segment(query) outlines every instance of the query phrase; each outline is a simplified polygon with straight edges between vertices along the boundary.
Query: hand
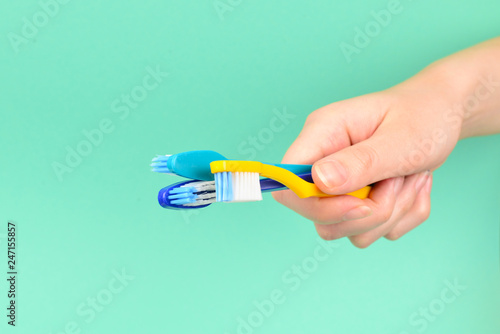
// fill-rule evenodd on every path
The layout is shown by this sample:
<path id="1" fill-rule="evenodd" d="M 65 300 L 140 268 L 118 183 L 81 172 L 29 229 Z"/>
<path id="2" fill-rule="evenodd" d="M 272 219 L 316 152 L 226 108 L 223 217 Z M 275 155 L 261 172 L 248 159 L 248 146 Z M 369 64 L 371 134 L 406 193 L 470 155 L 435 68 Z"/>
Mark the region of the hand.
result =
<path id="1" fill-rule="evenodd" d="M 312 174 L 314 182 L 323 192 L 340 196 L 328 198 L 313 198 L 299 199 L 291 190 L 272 193 L 276 200 L 314 222 L 318 234 L 324 239 L 331 240 L 347 236 L 356 247 L 365 248 L 381 237 L 396 240 L 427 219 L 430 212 L 431 172 L 442 165 L 460 138 L 500 132 L 500 83 L 496 80 L 500 75 L 500 50 L 500 39 L 497 38 L 439 61 L 409 80 L 387 90 L 330 104 L 310 114 L 300 134 L 284 156 L 283 163 L 313 164 Z M 376 182 L 368 199 L 363 200 L 350 196 L 342 195 Z"/>
<path id="2" fill-rule="evenodd" d="M 276 200 L 313 221 L 320 236 L 328 240 L 349 236 L 352 243 L 359 247 L 366 247 L 382 236 L 395 240 L 428 218 L 430 210 L 430 192 L 433 180 L 429 171 L 435 169 L 444 162 L 459 138 L 460 129 L 441 116 L 450 105 L 431 91 L 412 92 L 399 88 L 355 98 L 331 104 L 312 113 L 308 118 L 301 133 L 286 153 L 282 163 L 313 163 L 313 178 L 316 185 L 324 192 L 331 194 L 344 194 L 361 188 L 369 184 L 379 181 L 373 188 L 368 199 L 363 200 L 348 196 L 299 199 L 291 190 L 273 193 Z M 438 141 L 434 138 L 439 131 Z"/>

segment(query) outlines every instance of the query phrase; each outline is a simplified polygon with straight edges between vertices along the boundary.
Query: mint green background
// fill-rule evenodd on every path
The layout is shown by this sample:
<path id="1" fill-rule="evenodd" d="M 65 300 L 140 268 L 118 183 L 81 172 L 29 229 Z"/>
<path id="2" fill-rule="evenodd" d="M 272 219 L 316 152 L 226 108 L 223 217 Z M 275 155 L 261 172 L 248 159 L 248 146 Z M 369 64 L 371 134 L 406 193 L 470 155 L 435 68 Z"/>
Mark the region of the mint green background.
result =
<path id="1" fill-rule="evenodd" d="M 385 88 L 403 80 L 436 59 L 500 34 L 498 1 L 402 1 L 404 10 L 348 65 L 339 48 L 341 42 L 353 43 L 354 29 L 371 21 L 370 11 L 386 8 L 387 1 L 243 1 L 220 19 L 211 1 L 70 1 L 15 54 L 6 35 L 10 32 L 20 34 L 24 16 L 29 18 L 41 8 L 36 1 L 0 1 L 0 129 L 2 146 L 0 184 L 0 238 L 4 234 L 8 218 L 18 223 L 19 271 L 18 326 L 11 329 L 2 310 L 1 333 L 61 333 L 68 322 L 77 321 L 82 333 L 236 333 L 237 317 L 246 317 L 255 310 L 253 301 L 266 299 L 275 288 L 284 292 L 286 300 L 253 333 L 419 333 L 408 321 L 410 315 L 440 296 L 445 280 L 457 280 L 468 289 L 426 328 L 425 333 L 498 333 L 500 328 L 499 243 L 500 136 L 463 140 L 435 176 L 431 217 L 426 223 L 396 243 L 383 239 L 362 251 L 345 240 L 335 241 L 338 247 L 294 292 L 282 279 L 283 273 L 312 255 L 319 242 L 311 223 L 274 202 L 268 195 L 259 203 L 216 205 L 189 215 L 163 209 L 156 202 L 157 191 L 178 178 L 151 173 L 147 165 L 154 155 L 210 148 L 233 158 L 244 158 L 237 146 L 269 125 L 273 109 L 285 108 L 296 117 L 255 157 L 261 161 L 278 161 L 299 132 L 307 114 L 328 103 Z M 66 145 L 74 148 L 84 138 L 81 131 L 95 128 L 104 117 L 112 120 L 116 128 L 60 183 L 50 164 L 65 161 Z M 141 83 L 149 65 L 171 74 L 124 120 L 111 110 L 111 102 Z M 124 269 L 136 278 L 89 323 L 75 312 L 78 305 L 106 288 L 114 270 Z M 5 278 L 0 274 L 1 310 L 7 306 Z M 1 254 L 5 254 L 5 239 L 0 239 Z M 4 268 L 7 259 L 2 255 L 0 268 Z"/>

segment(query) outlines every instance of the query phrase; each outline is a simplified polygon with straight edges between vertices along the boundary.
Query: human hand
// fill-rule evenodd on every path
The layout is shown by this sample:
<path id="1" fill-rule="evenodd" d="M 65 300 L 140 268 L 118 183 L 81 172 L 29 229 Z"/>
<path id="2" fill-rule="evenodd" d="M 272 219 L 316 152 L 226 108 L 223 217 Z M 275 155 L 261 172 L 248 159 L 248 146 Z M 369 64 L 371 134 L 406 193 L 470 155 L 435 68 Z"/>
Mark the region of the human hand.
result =
<path id="1" fill-rule="evenodd" d="M 348 236 L 353 244 L 359 247 L 365 247 L 384 235 L 391 240 L 397 238 L 427 219 L 430 209 L 430 193 L 432 178 L 427 170 L 433 170 L 443 163 L 458 139 L 459 132 L 448 125 L 436 114 L 445 108 L 444 102 L 426 99 L 401 92 L 386 91 L 367 95 L 331 104 L 312 113 L 308 118 L 301 133 L 286 153 L 282 163 L 314 163 L 312 174 L 315 184 L 326 194 L 344 194 L 361 188 L 369 184 L 379 181 L 373 188 L 368 199 L 363 200 L 349 196 L 340 196 L 329 198 L 314 198 L 299 199 L 291 190 L 273 193 L 276 200 L 314 222 L 318 233 L 323 238 L 329 240 Z M 410 153 L 419 149 L 418 145 L 433 136 L 433 128 L 445 128 L 448 140 L 438 144 L 431 154 L 424 157 L 414 165 L 401 165 L 410 160 Z"/>
<path id="2" fill-rule="evenodd" d="M 473 110 L 463 110 L 461 102 L 467 98 L 459 89 L 451 88 L 446 75 L 439 70 L 418 76 L 388 90 L 333 103 L 310 114 L 301 133 L 286 153 L 282 163 L 314 164 L 312 173 L 315 184 L 326 194 L 344 194 L 376 182 L 368 199 L 363 200 L 347 195 L 327 198 L 312 198 L 300 199 L 292 191 L 283 191 L 272 194 L 276 200 L 314 222 L 317 231 L 322 238 L 329 240 L 347 236 L 355 246 L 364 248 L 383 236 L 391 240 L 397 239 L 427 219 L 430 212 L 430 195 L 432 184 L 432 172 L 443 164 L 463 133 L 472 131 L 463 127 L 465 118 L 471 116 Z"/>
<path id="3" fill-rule="evenodd" d="M 301 199 L 289 190 L 272 193 L 276 200 L 314 222 L 318 234 L 324 239 L 331 240 L 347 236 L 356 247 L 364 248 L 383 236 L 391 240 L 397 239 L 427 219 L 430 212 L 431 172 L 441 166 L 461 138 L 500 133 L 500 38 L 495 38 L 438 61 L 408 80 L 387 90 L 334 103 L 319 109 L 309 115 L 300 134 L 284 156 L 283 163 L 300 164 L 313 164 L 312 174 L 314 182 L 323 192 L 340 196 L 325 198 L 314 197 Z M 353 191 L 376 182 L 368 198 L 364 200 L 342 194 Z"/>

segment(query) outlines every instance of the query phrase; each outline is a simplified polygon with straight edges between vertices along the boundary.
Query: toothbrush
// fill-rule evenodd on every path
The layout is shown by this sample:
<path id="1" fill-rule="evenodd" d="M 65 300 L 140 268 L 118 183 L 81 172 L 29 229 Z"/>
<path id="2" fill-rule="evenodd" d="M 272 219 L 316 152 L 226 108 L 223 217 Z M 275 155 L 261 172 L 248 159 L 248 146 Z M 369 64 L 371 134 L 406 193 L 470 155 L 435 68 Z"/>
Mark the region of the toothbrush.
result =
<path id="1" fill-rule="evenodd" d="M 158 194 L 158 200 L 160 205 L 165 208 L 172 209 L 196 209 L 205 207 L 217 201 L 217 196 L 215 186 L 215 181 L 209 181 L 189 180 L 173 184 L 160 190 Z M 265 178 L 259 180 L 261 193 L 287 189 L 284 185 L 272 179 Z M 312 177 L 310 173 L 300 174 L 297 176 L 309 182 L 312 182 Z"/>
<path id="2" fill-rule="evenodd" d="M 258 201 L 262 199 L 260 192 L 259 176 L 267 177 L 277 181 L 296 193 L 300 198 L 313 197 L 332 197 L 337 196 L 324 193 L 313 183 L 304 180 L 288 170 L 275 166 L 254 161 L 245 161 L 223 160 L 210 163 L 211 171 L 215 176 L 216 200 L 220 202 Z M 346 194 L 363 199 L 367 198 L 371 188 L 369 185 L 359 190 Z"/>
<path id="3" fill-rule="evenodd" d="M 163 173 L 174 174 L 192 179 L 206 181 L 213 181 L 215 176 L 211 173 L 210 166 L 210 162 L 221 160 L 227 160 L 227 158 L 216 152 L 207 150 L 198 150 L 196 151 L 190 151 L 172 155 L 159 155 L 152 159 L 152 171 Z M 286 169 L 296 174 L 301 174 L 310 173 L 312 165 L 277 164 L 269 164 Z"/>
<path id="4" fill-rule="evenodd" d="M 152 171 L 155 172 L 174 174 L 191 179 L 209 181 L 214 180 L 213 174 L 211 173 L 209 164 L 213 161 L 220 160 L 224 160 L 228 159 L 216 152 L 207 150 L 200 150 L 196 151 L 191 151 L 170 155 L 159 155 L 152 159 Z"/>

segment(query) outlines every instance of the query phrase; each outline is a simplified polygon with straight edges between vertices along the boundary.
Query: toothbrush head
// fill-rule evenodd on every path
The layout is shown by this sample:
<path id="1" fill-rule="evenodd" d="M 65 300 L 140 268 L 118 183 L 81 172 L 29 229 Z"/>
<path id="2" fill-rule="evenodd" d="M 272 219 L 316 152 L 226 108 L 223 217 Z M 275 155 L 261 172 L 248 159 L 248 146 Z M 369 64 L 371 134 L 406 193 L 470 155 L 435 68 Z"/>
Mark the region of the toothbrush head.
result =
<path id="1" fill-rule="evenodd" d="M 152 159 L 151 167 L 153 172 L 157 172 L 171 174 L 175 174 L 168 168 L 167 163 L 171 155 L 157 155 L 156 157 Z"/>
<path id="2" fill-rule="evenodd" d="M 216 181 L 210 181 L 191 180 L 179 182 L 171 185 L 160 190 L 158 197 L 159 204 L 164 208 L 173 209 L 193 209 L 205 207 L 217 201 L 233 202 L 252 201 L 262 200 L 262 196 L 259 196 L 258 192 L 269 192 L 287 189 L 284 185 L 274 180 L 265 178 L 258 180 L 259 185 L 253 182 L 250 182 L 252 177 L 256 178 L 256 176 L 246 176 L 246 183 L 244 175 L 237 175 L 237 173 L 219 173 L 215 175 Z M 301 178 L 312 183 L 311 173 L 297 175 Z M 220 191 L 216 194 L 216 183 L 217 181 Z M 251 191 L 242 190 L 252 187 Z M 219 200 L 216 199 L 219 195 Z"/>
<path id="3" fill-rule="evenodd" d="M 156 172 L 172 174 L 195 180 L 208 181 L 213 181 L 214 177 L 210 169 L 210 163 L 213 161 L 227 159 L 217 152 L 205 150 L 198 150 L 196 151 L 192 151 L 184 152 L 172 155 L 159 155 L 153 159 L 151 166 L 153 167 L 152 171 Z"/>
<path id="4" fill-rule="evenodd" d="M 216 202 L 241 202 L 258 201 L 262 200 L 262 194 L 261 183 L 259 173 L 245 172 L 223 172 L 215 174 Z"/>
<path id="5" fill-rule="evenodd" d="M 214 181 L 208 181 L 190 180 L 188 181 L 184 181 L 173 184 L 160 190 L 158 194 L 158 200 L 160 205 L 165 208 L 174 209 L 193 209 L 205 207 L 215 202 L 216 200 L 215 186 Z"/>
<path id="6" fill-rule="evenodd" d="M 338 195 L 333 195 L 322 192 L 313 182 L 308 182 L 298 175 L 284 168 L 255 161 L 219 160 L 210 163 L 211 171 L 214 175 L 216 179 L 217 201 L 238 201 L 238 195 L 234 192 L 241 192 L 241 201 L 246 201 L 259 200 L 254 194 L 255 192 L 254 187 L 258 185 L 254 178 L 261 176 L 272 179 L 280 183 L 294 192 L 299 198 L 316 197 L 333 197 Z M 370 185 L 363 188 L 346 194 L 363 199 L 367 198 L 371 189 Z M 235 176 L 230 177 L 230 173 L 239 174 L 235 180 Z M 258 176 L 248 176 L 245 174 L 254 174 Z M 224 175 L 219 177 L 218 174 Z"/>

